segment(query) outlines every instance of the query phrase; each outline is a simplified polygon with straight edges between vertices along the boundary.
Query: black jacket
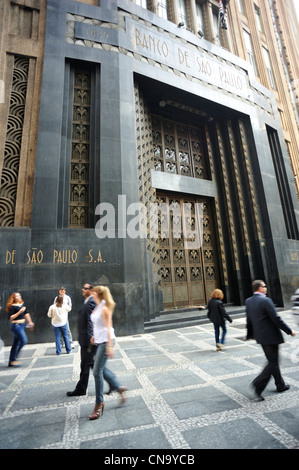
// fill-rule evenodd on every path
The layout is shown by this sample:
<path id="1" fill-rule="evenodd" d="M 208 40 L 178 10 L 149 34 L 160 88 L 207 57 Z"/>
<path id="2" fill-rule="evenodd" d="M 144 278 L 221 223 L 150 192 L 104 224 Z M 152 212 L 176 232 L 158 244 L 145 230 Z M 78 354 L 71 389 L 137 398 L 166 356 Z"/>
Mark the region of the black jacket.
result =
<path id="1" fill-rule="evenodd" d="M 88 301 L 82 305 L 79 311 L 78 318 L 78 335 L 79 343 L 81 347 L 88 347 L 90 344 L 90 339 L 93 335 L 93 327 L 92 322 L 90 316 L 97 304 L 93 298 L 94 297 L 90 297 Z"/>
<path id="2" fill-rule="evenodd" d="M 284 342 L 281 330 L 290 335 L 292 332 L 291 328 L 277 315 L 275 307 L 271 299 L 259 294 L 255 294 L 246 300 L 247 331 L 247 339 L 255 339 L 257 343 L 267 345 L 276 344 L 280 344 Z"/>
<path id="3" fill-rule="evenodd" d="M 208 311 L 207 315 L 211 322 L 217 325 L 222 325 L 225 323 L 225 319 L 227 319 L 231 324 L 232 320 L 231 317 L 227 314 L 222 301 L 220 301 L 222 300 L 211 298 L 208 304 Z"/>

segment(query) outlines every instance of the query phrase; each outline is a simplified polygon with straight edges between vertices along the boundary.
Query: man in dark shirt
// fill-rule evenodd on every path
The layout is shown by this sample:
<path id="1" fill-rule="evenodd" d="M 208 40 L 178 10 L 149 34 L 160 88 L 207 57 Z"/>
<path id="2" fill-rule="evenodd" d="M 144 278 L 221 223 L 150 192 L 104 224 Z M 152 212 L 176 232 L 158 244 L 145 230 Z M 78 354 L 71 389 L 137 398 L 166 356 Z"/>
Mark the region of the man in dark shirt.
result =
<path id="1" fill-rule="evenodd" d="M 256 280 L 252 282 L 253 296 L 246 300 L 247 332 L 247 339 L 255 339 L 257 343 L 261 344 L 268 362 L 268 363 L 259 376 L 254 379 L 252 385 L 259 400 L 264 400 L 261 394 L 268 383 L 272 375 L 273 375 L 278 392 L 283 392 L 291 388 L 284 381 L 281 375 L 279 364 L 279 345 L 285 341 L 280 330 L 282 330 L 289 335 L 295 336 L 296 333 L 277 315 L 275 307 L 271 299 L 266 296 L 267 291 L 267 287 L 264 281 L 260 280 Z"/>

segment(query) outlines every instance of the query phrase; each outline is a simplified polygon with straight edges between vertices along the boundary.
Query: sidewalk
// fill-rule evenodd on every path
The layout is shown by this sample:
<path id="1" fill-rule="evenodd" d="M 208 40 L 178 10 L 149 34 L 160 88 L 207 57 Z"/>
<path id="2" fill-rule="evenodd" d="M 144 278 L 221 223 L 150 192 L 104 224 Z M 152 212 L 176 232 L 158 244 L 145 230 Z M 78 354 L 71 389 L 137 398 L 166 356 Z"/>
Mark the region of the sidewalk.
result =
<path id="1" fill-rule="evenodd" d="M 80 358 L 78 344 L 70 355 L 55 356 L 55 343 L 31 344 L 26 345 L 21 355 L 22 366 L 18 368 L 7 368 L 10 347 L 5 347 L 5 363 L 0 364 L 0 449 L 218 449 L 299 449 L 299 332 L 295 325 L 290 310 L 278 314 L 298 333 L 294 338 L 283 333 L 286 342 L 281 347 L 281 367 L 284 380 L 292 386 L 288 392 L 276 393 L 274 382 L 270 382 L 264 393 L 265 401 L 256 403 L 249 385 L 265 363 L 263 349 L 253 341 L 245 342 L 245 318 L 237 318 L 229 325 L 225 352 L 215 352 L 213 325 L 209 323 L 196 326 L 118 338 L 115 357 L 107 366 L 116 373 L 121 384 L 128 386 L 127 401 L 123 406 L 119 406 L 118 394 L 106 395 L 104 415 L 94 422 L 87 418 L 94 408 L 94 380 L 91 372 L 88 394 L 82 397 L 67 397 L 66 392 L 74 389 L 80 370 Z"/>

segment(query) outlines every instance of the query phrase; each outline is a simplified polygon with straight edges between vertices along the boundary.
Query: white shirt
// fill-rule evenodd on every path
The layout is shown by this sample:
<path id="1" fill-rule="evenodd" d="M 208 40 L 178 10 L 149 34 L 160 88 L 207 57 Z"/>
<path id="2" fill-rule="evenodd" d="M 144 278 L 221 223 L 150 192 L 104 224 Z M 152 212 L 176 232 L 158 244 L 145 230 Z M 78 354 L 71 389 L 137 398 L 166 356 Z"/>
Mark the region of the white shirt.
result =
<path id="1" fill-rule="evenodd" d="M 108 342 L 108 330 L 104 323 L 104 321 L 101 313 L 103 306 L 107 303 L 103 300 L 101 303 L 96 306 L 91 315 L 91 318 L 93 325 L 94 343 L 97 344 Z M 110 327 L 110 333 L 111 339 L 115 339 L 114 328 Z"/>
<path id="2" fill-rule="evenodd" d="M 89 299 L 93 298 L 93 295 L 90 295 L 89 297 L 85 299 L 84 304 L 86 304 L 89 300 Z"/>
<path id="3" fill-rule="evenodd" d="M 71 309 L 71 307 L 67 305 L 63 305 L 60 307 L 58 307 L 54 304 L 49 308 L 47 316 L 51 318 L 51 322 L 53 326 L 58 327 L 64 326 L 67 323 L 68 319 L 68 313 Z"/>
<path id="4" fill-rule="evenodd" d="M 70 296 L 69 296 L 65 294 L 63 296 L 63 304 L 66 305 L 70 306 L 70 311 L 72 308 L 72 302 Z M 55 298 L 53 303 L 55 304 L 58 296 L 56 297 Z"/>

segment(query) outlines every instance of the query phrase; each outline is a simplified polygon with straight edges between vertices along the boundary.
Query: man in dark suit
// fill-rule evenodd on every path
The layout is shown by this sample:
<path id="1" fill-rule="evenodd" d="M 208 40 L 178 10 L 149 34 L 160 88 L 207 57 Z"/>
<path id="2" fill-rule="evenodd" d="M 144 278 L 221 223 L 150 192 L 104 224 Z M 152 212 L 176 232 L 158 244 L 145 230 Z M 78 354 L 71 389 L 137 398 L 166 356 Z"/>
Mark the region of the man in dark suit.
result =
<path id="1" fill-rule="evenodd" d="M 280 330 L 282 330 L 289 335 L 295 336 L 296 333 L 278 316 L 274 305 L 271 299 L 266 296 L 267 291 L 267 287 L 264 281 L 260 280 L 256 280 L 252 282 L 253 296 L 246 300 L 247 332 L 247 339 L 255 339 L 257 343 L 261 344 L 268 362 L 268 363 L 259 376 L 255 378 L 251 385 L 252 385 L 259 400 L 265 400 L 261 395 L 272 375 L 273 375 L 278 392 L 283 392 L 291 388 L 284 381 L 281 375 L 279 364 L 279 345 L 285 341 Z"/>
<path id="2" fill-rule="evenodd" d="M 93 366 L 94 362 L 94 353 L 90 343 L 90 339 L 93 335 L 93 328 L 90 316 L 96 305 L 96 303 L 92 296 L 92 284 L 88 283 L 85 283 L 82 289 L 82 295 L 85 297 L 85 301 L 79 311 L 78 318 L 78 330 L 79 342 L 81 349 L 81 367 L 80 378 L 76 385 L 75 390 L 67 392 L 67 396 L 77 396 L 86 395 L 86 392 L 88 384 L 90 370 Z"/>

